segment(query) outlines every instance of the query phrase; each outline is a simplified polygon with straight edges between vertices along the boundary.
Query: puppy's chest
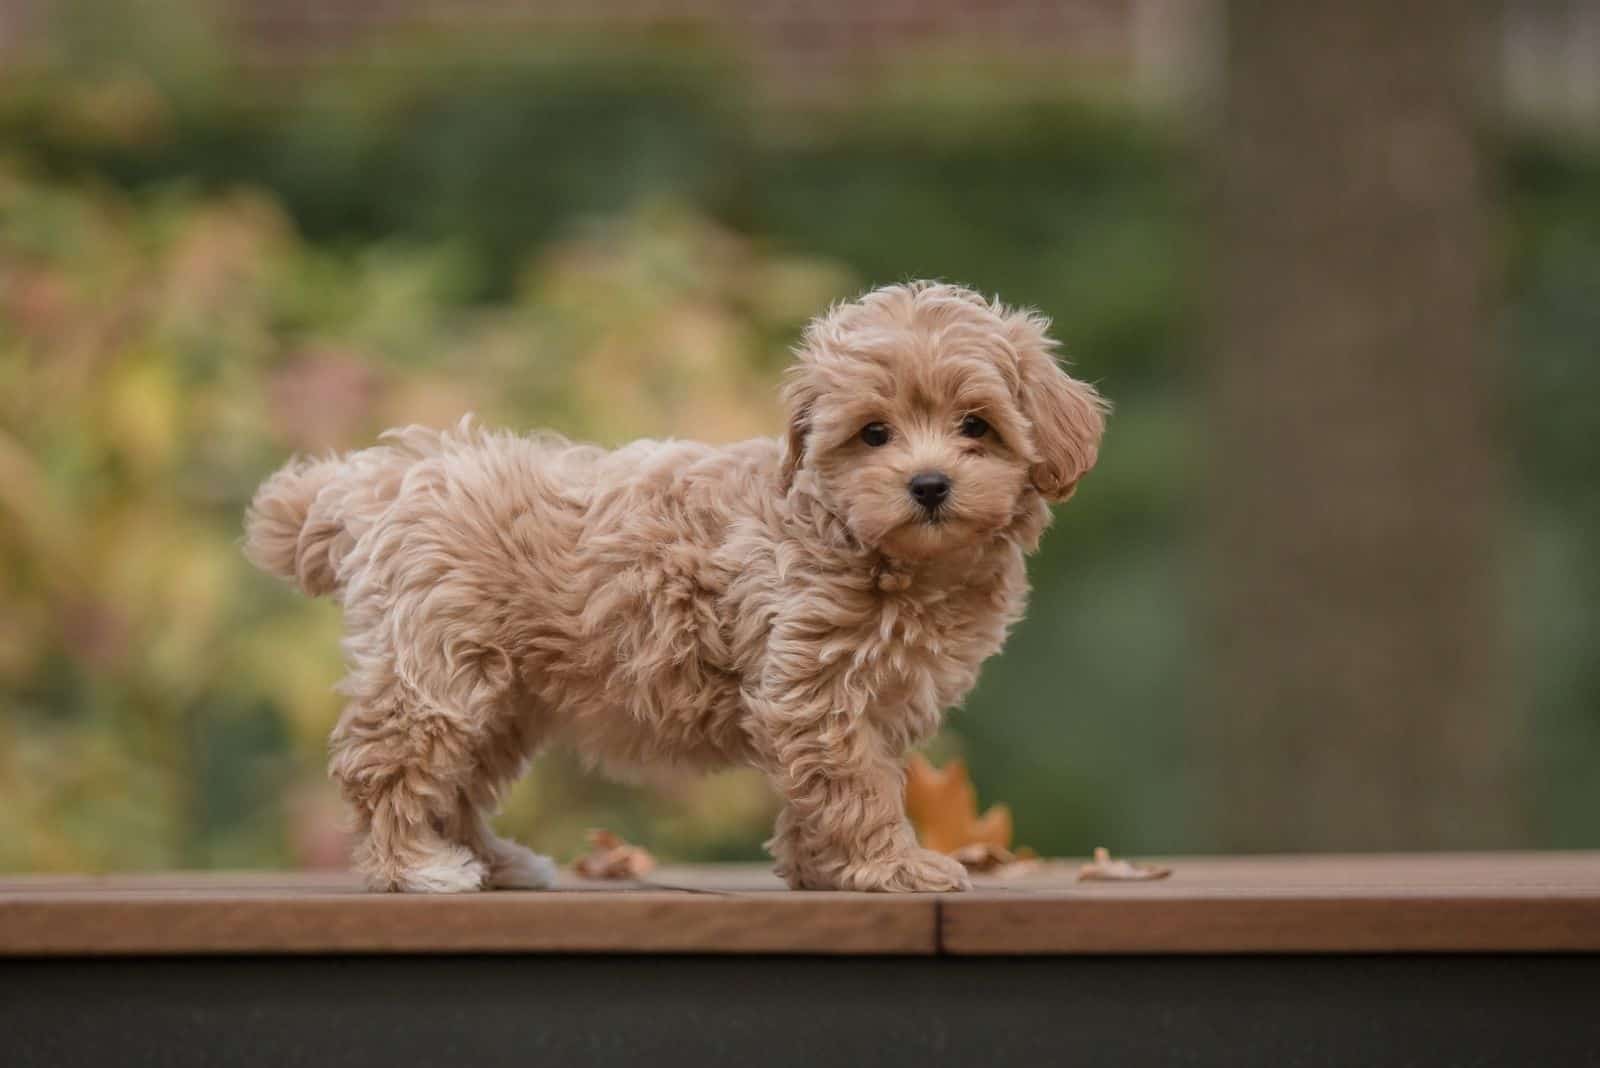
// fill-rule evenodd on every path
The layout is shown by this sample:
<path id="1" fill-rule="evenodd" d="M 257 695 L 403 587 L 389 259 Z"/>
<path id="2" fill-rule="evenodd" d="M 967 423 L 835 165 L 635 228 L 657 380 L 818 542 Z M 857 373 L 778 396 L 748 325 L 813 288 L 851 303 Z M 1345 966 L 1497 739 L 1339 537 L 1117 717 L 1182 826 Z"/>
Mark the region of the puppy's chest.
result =
<path id="1" fill-rule="evenodd" d="M 904 720 L 903 728 L 913 742 L 935 730 L 942 710 L 960 702 L 975 683 L 981 663 L 1000 648 L 1008 619 L 991 591 L 960 590 L 920 596 L 913 592 L 885 597 L 861 634 L 863 662 L 874 665 L 875 706 L 880 716 Z"/>

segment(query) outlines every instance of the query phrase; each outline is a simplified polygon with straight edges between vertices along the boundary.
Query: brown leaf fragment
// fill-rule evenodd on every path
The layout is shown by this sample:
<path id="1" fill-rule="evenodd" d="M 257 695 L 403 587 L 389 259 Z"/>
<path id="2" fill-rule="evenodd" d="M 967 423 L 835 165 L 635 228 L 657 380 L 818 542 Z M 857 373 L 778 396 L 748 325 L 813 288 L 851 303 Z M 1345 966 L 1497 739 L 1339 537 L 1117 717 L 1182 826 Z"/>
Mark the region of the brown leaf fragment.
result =
<path id="1" fill-rule="evenodd" d="M 591 852 L 577 858 L 573 865 L 574 870 L 581 878 L 601 880 L 636 880 L 648 875 L 656 866 L 655 858 L 644 848 L 630 844 L 613 832 L 602 829 L 591 829 L 587 835 Z"/>
<path id="2" fill-rule="evenodd" d="M 1013 862 L 999 867 L 986 874 L 1000 880 L 1009 880 L 1035 874 L 1043 869 L 1043 861 L 1037 858 L 1024 858 L 1020 857 Z"/>
<path id="3" fill-rule="evenodd" d="M 1112 859 L 1108 850 L 1103 847 L 1096 847 L 1093 862 L 1081 866 L 1078 877 L 1079 881 L 1147 881 L 1163 879 L 1172 874 L 1172 869 L 1157 865 Z"/>
<path id="4" fill-rule="evenodd" d="M 980 815 L 977 810 L 976 793 L 963 760 L 953 759 L 941 769 L 933 767 L 924 757 L 914 754 L 908 763 L 905 793 L 908 815 L 924 847 L 954 856 L 958 850 L 974 845 L 991 846 L 1005 852 L 1011 844 L 1013 830 L 1010 810 L 1004 805 L 994 805 Z"/>
<path id="5" fill-rule="evenodd" d="M 974 842 L 955 849 L 949 855 L 964 865 L 969 872 L 988 872 L 1016 862 L 1016 855 L 1004 848 L 990 843 Z"/>
<path id="6" fill-rule="evenodd" d="M 964 865 L 970 873 L 987 875 L 997 879 L 1015 878 L 1031 874 L 1041 869 L 1043 865 L 1035 852 L 1025 846 L 1013 853 L 1003 848 L 984 843 L 973 843 L 956 850 L 950 855 Z"/>

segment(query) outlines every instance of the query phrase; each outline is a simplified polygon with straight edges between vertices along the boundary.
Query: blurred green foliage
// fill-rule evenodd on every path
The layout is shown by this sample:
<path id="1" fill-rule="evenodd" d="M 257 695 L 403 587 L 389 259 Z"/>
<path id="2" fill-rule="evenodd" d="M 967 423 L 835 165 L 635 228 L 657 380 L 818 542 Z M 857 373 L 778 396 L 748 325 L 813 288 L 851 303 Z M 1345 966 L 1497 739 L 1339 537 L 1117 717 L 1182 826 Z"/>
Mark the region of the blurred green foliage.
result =
<path id="1" fill-rule="evenodd" d="M 191 30 L 194 64 L 94 63 L 95 42 L 77 42 L 48 69 L 0 85 L 0 430 L 0 869 L 337 863 L 336 816 L 321 775 L 323 737 L 337 712 L 338 614 L 251 573 L 235 549 L 240 516 L 255 483 L 293 451 L 360 446 L 388 424 L 450 421 L 467 409 L 511 426 L 546 426 L 609 443 L 654 433 L 722 440 L 778 430 L 775 379 L 804 318 L 867 284 L 917 276 L 959 279 L 1051 313 L 1076 365 L 1119 405 L 1100 468 L 1061 516 L 1034 565 L 1033 610 L 936 748 L 966 753 L 982 794 L 1014 805 L 1020 840 L 1047 852 L 1204 850 L 1208 834 L 1190 777 L 1185 535 L 1194 517 L 1188 287 L 1195 270 L 1185 154 L 1169 130 L 1100 102 L 1011 84 L 944 84 L 920 71 L 913 91 L 890 86 L 840 113 L 763 108 L 736 70 L 701 48 L 503 42 L 491 52 L 425 40 L 288 87 L 245 77 Z M 1600 397 L 1600 164 L 1572 153 L 1529 146 L 1505 152 L 1513 301 L 1504 324 L 1519 493 L 1509 589 L 1521 618 L 1539 754 L 1540 844 L 1594 844 L 1599 750 L 1600 498 L 1594 400 Z M 761 782 L 746 774 L 639 789 L 602 783 L 551 756 L 509 800 L 506 829 L 564 855 L 576 852 L 584 826 L 607 825 L 679 859 L 756 857 L 772 811 Z"/>
<path id="2" fill-rule="evenodd" d="M 1541 142 L 1524 144 L 1511 153 L 1506 170 L 1510 301 L 1501 329 L 1508 357 L 1506 391 L 1517 495 L 1511 524 L 1513 604 L 1517 612 L 1537 782 L 1535 797 L 1544 842 L 1567 847 L 1599 845 L 1600 767 L 1600 146 L 1585 151 Z"/>

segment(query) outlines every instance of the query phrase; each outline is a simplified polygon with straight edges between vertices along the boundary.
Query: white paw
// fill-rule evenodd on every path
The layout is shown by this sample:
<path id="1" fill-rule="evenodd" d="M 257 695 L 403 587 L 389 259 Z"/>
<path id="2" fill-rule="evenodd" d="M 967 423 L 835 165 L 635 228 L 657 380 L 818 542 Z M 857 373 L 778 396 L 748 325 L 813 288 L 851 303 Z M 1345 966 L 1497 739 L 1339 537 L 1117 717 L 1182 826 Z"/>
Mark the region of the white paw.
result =
<path id="1" fill-rule="evenodd" d="M 840 881 L 840 889 L 880 892 L 948 892 L 970 890 L 971 883 L 965 867 L 959 862 L 944 854 L 931 850 L 916 848 L 885 861 L 847 869 Z"/>
<path id="2" fill-rule="evenodd" d="M 420 893 L 465 893 L 483 890 L 488 876 L 488 870 L 485 864 L 464 847 L 438 853 L 421 864 L 400 871 L 393 879 L 393 888 L 403 892 Z"/>
<path id="3" fill-rule="evenodd" d="M 501 843 L 490 867 L 487 882 L 487 886 L 498 889 L 518 889 L 531 890 L 548 889 L 556 883 L 558 867 L 551 858 L 528 849 L 511 843 Z"/>

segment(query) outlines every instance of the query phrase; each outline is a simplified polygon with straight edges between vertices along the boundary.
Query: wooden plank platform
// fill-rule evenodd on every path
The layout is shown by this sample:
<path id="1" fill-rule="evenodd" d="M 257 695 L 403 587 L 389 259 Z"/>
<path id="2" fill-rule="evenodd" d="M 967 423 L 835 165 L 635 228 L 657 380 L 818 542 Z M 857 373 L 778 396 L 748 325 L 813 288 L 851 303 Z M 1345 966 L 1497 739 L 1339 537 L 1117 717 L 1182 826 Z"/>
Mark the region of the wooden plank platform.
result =
<path id="1" fill-rule="evenodd" d="M 884 895 L 789 893 L 764 870 L 667 870 L 647 883 L 568 880 L 555 891 L 448 895 L 364 893 L 355 878 L 346 875 L 233 873 L 63 878 L 27 877 L 0 880 L 0 955 L 563 953 L 928 954 L 937 940 L 934 899 L 898 899 Z"/>
<path id="2" fill-rule="evenodd" d="M 941 908 L 941 949 L 952 954 L 1191 954 L 1553 952 L 1600 952 L 1600 852 L 1465 855 L 1260 857 L 1173 860 L 1174 874 L 1161 882 L 1030 885 L 1028 880 L 1006 888 L 980 887 L 977 892 L 945 900 Z"/>
<path id="3" fill-rule="evenodd" d="M 980 877 L 975 892 L 950 896 L 792 893 L 761 867 L 663 868 L 645 883 L 566 881 L 554 891 L 490 893 L 457 897 L 367 894 L 347 875 L 191 873 L 174 875 L 0 877 L 0 956 L 460 954 L 663 954 L 908 955 L 1600 953 L 1600 852 L 1464 855 L 1174 858 L 1171 879 L 1142 883 L 1077 882 L 1077 862 L 1053 862 L 1009 881 Z"/>
<path id="4" fill-rule="evenodd" d="M 1077 883 L 1077 863 L 1058 862 L 1010 879 L 981 878 L 972 894 L 903 896 L 788 892 L 762 867 L 663 868 L 647 883 L 566 883 L 553 891 L 440 897 L 366 894 L 345 874 L 216 874 L 0 877 L 0 1060 L 9 1068 L 87 1064 L 156 1067 L 444 1064 L 693 1064 L 695 1068 L 872 1065 L 1105 1063 L 1280 1068 L 1289 1064 L 1508 1068 L 1597 1063 L 1600 1026 L 1600 853 L 1381 857 L 1174 858 L 1171 879 L 1146 883 Z"/>

